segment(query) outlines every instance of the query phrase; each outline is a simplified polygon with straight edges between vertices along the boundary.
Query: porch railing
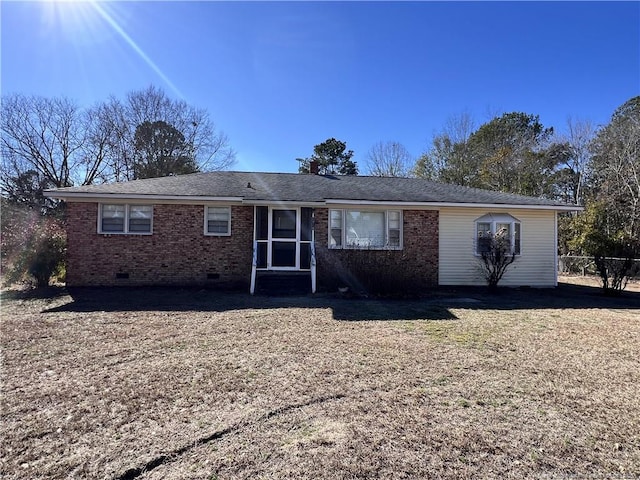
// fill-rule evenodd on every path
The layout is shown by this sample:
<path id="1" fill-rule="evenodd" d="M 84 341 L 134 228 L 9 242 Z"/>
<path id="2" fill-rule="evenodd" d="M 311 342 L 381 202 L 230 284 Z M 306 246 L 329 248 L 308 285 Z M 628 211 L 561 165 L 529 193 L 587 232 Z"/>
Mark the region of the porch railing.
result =
<path id="1" fill-rule="evenodd" d="M 250 294 L 254 295 L 256 284 L 257 270 L 258 242 L 254 240 L 253 248 L 252 265 L 250 287 Z M 316 273 L 316 265 L 317 263 L 316 258 L 315 243 L 311 241 L 310 246 L 311 252 L 310 265 L 311 283 L 311 287 L 312 293 L 316 293 L 316 284 L 317 280 Z"/>
<path id="2" fill-rule="evenodd" d="M 312 293 L 316 293 L 316 261 L 315 242 L 312 241 L 310 244 L 311 252 L 310 266 L 311 274 L 311 285 Z"/>
<path id="3" fill-rule="evenodd" d="M 251 277 L 250 290 L 250 294 L 253 295 L 255 291 L 256 280 L 257 270 L 257 258 L 258 242 L 254 241 L 253 249 L 252 266 Z"/>

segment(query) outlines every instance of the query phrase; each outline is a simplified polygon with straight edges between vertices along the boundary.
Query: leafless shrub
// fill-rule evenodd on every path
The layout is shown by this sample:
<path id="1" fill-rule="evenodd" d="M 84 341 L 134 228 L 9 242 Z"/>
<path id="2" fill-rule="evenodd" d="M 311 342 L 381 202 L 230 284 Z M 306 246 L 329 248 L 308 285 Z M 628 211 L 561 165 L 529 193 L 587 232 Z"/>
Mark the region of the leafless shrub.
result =
<path id="1" fill-rule="evenodd" d="M 429 280 L 425 272 L 421 282 L 420 277 L 416 280 L 415 267 L 403 251 L 393 250 L 356 249 L 332 250 L 324 248 L 317 248 L 317 254 L 319 259 L 318 263 L 324 266 L 320 272 L 321 284 L 334 291 L 341 287 L 348 287 L 350 292 L 360 295 L 389 296 L 400 296 L 415 295 L 423 291 Z"/>
<path id="2" fill-rule="evenodd" d="M 490 290 L 495 290 L 508 268 L 516 259 L 516 253 L 513 251 L 510 238 L 499 234 L 493 234 L 490 232 L 485 232 L 484 236 L 478 239 L 479 244 L 478 249 L 480 255 L 478 264 Z"/>

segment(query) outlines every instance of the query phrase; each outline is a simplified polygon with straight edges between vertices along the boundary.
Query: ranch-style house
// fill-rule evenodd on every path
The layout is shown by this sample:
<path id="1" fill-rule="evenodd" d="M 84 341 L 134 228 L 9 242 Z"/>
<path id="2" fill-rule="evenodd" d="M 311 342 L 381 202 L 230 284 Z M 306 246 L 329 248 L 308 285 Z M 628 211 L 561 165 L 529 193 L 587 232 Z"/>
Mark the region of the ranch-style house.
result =
<path id="1" fill-rule="evenodd" d="M 549 287 L 557 285 L 557 213 L 580 208 L 557 201 L 437 183 L 417 178 L 405 178 L 221 171 L 49 190 L 46 195 L 66 201 L 68 245 L 67 254 L 67 285 L 72 286 L 153 285 L 203 285 L 246 288 L 251 291 L 283 274 L 298 275 L 311 292 L 380 281 L 420 291 L 439 285 L 484 285 L 484 279 L 477 267 L 483 237 L 490 233 L 507 235 L 517 258 L 506 273 L 500 285 L 513 286 Z"/>

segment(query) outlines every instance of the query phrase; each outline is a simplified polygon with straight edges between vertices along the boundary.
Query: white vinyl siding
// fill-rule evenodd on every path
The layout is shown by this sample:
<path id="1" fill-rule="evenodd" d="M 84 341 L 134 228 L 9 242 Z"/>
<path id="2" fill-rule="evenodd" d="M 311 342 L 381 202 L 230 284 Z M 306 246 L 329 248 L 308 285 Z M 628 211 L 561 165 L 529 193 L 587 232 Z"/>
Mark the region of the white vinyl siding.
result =
<path id="1" fill-rule="evenodd" d="M 520 254 L 508 269 L 499 285 L 504 286 L 523 286 L 548 287 L 556 285 L 556 254 L 557 250 L 555 230 L 555 212 L 550 210 L 526 210 L 510 209 L 502 212 L 511 215 L 519 220 L 518 228 Z M 478 261 L 474 244 L 477 234 L 477 219 L 488 213 L 495 213 L 496 209 L 488 210 L 473 208 L 451 208 L 441 208 L 439 215 L 439 284 L 444 285 L 487 285 L 478 268 Z"/>
<path id="2" fill-rule="evenodd" d="M 107 234 L 129 234 L 148 235 L 152 233 L 153 210 L 153 205 L 106 204 L 101 204 L 99 208 L 98 229 L 98 233 Z"/>
<path id="3" fill-rule="evenodd" d="M 205 209 L 205 235 L 222 236 L 227 236 L 231 235 L 231 207 L 217 207 L 207 206 Z"/>

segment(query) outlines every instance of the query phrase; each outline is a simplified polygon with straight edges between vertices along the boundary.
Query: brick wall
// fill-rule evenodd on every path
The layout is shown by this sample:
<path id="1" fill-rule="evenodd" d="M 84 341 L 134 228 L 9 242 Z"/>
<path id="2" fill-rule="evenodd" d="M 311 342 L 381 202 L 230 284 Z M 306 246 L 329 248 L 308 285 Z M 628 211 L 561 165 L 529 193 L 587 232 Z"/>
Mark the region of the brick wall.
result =
<path id="1" fill-rule="evenodd" d="M 328 249 L 328 209 L 316 209 L 315 210 L 315 233 L 319 289 L 334 290 L 339 286 L 346 286 L 371 293 L 414 293 L 438 285 L 439 215 L 437 211 L 407 210 L 403 211 L 403 250 L 378 250 Z"/>
<path id="2" fill-rule="evenodd" d="M 232 206 L 232 235 L 227 237 L 204 236 L 204 207 L 200 205 L 154 205 L 153 235 L 97 234 L 98 205 L 94 203 L 67 203 L 68 248 L 67 253 L 67 284 L 71 286 L 112 285 L 215 285 L 248 288 L 251 271 L 253 226 L 253 207 Z M 315 233 L 319 290 L 331 290 L 347 285 L 374 293 L 384 293 L 389 290 L 405 292 L 420 291 L 438 284 L 438 211 L 403 211 L 403 250 L 382 250 L 328 249 L 328 208 L 315 208 Z M 128 278 L 117 278 L 117 274 L 128 274 Z"/>
<path id="3" fill-rule="evenodd" d="M 253 226 L 253 207 L 232 206 L 231 237 L 204 236 L 204 205 L 154 205 L 152 235 L 97 234 L 98 208 L 97 203 L 67 203 L 68 252 L 67 257 L 67 284 L 71 286 L 110 285 L 214 285 L 248 288 L 251 270 Z M 116 278 L 116 274 L 128 274 L 128 278 Z"/>

